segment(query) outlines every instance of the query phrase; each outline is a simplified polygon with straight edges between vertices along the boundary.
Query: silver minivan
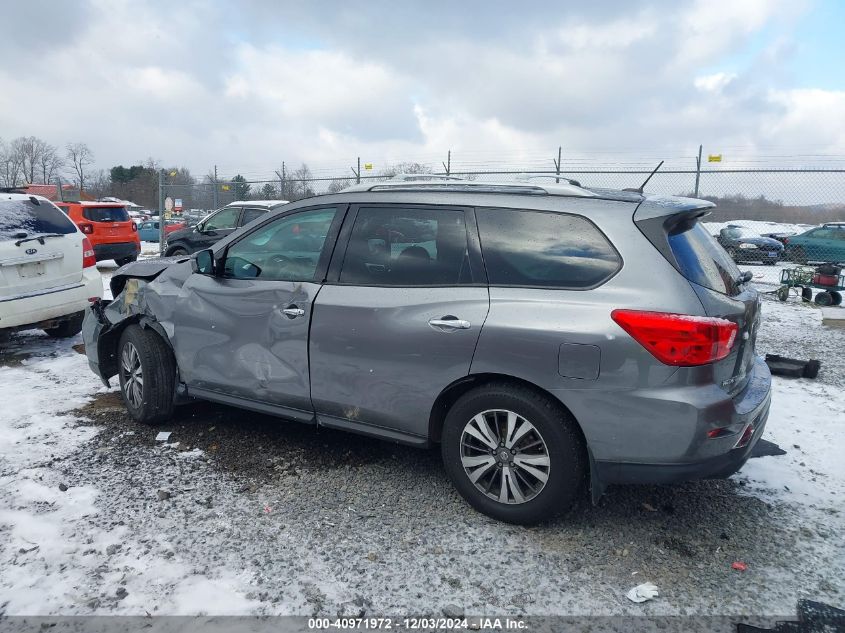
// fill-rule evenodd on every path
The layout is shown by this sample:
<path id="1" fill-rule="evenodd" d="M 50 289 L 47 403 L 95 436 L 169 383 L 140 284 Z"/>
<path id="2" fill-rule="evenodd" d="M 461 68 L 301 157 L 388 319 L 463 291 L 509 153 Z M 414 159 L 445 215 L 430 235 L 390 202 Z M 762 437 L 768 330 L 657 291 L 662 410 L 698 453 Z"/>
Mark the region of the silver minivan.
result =
<path id="1" fill-rule="evenodd" d="M 447 474 L 469 504 L 495 518 L 516 523 L 536 523 L 568 509 L 589 489 L 596 500 L 610 483 L 659 483 L 730 475 L 742 466 L 764 429 L 770 401 L 770 373 L 753 348 L 761 313 L 758 293 L 700 222 L 713 205 L 706 201 L 582 187 L 576 183 L 551 185 L 446 181 L 402 181 L 364 185 L 278 207 L 208 249 L 187 257 L 136 262 L 121 269 L 111 280 L 114 301 L 94 304 L 85 318 L 84 334 L 90 366 L 106 382 L 117 374 L 127 410 L 140 422 L 166 421 L 177 404 L 202 399 L 421 447 L 439 444 Z"/>

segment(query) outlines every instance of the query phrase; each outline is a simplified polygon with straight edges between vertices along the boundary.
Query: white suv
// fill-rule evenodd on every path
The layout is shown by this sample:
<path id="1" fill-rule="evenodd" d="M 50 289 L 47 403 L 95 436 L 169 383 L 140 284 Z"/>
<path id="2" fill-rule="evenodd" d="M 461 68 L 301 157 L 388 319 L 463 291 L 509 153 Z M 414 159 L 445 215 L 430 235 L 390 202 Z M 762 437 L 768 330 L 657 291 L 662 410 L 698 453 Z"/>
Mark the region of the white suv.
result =
<path id="1" fill-rule="evenodd" d="M 0 189 L 0 338 L 5 338 L 14 330 L 40 328 L 53 337 L 70 337 L 80 332 L 85 308 L 92 298 L 102 298 L 103 288 L 91 243 L 61 210 L 46 198 Z"/>

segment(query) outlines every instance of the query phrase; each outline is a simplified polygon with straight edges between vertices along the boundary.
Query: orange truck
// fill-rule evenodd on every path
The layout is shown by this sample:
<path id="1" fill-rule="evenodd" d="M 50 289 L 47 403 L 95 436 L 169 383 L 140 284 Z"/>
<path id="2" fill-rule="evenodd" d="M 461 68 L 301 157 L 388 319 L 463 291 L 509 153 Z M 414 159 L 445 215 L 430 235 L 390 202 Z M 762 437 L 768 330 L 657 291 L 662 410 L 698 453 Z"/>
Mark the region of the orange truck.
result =
<path id="1" fill-rule="evenodd" d="M 97 261 L 112 259 L 120 266 L 136 260 L 140 252 L 141 248 L 137 227 L 124 206 L 118 203 L 92 202 L 68 202 L 60 201 L 55 203 L 79 228 L 91 242 Z"/>

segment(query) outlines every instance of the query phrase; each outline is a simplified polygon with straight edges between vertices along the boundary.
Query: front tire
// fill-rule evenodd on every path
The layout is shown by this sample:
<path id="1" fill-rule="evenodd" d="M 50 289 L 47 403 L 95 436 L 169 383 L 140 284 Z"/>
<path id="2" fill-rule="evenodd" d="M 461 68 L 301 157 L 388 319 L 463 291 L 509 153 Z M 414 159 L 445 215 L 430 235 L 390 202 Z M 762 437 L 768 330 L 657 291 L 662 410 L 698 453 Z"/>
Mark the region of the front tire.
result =
<path id="1" fill-rule="evenodd" d="M 495 519 L 515 524 L 534 524 L 551 518 L 571 508 L 585 489 L 586 452 L 575 422 L 552 397 L 520 385 L 505 383 L 492 383 L 469 391 L 452 406 L 444 422 L 441 450 L 446 472 L 460 494 L 477 510 Z"/>
<path id="2" fill-rule="evenodd" d="M 176 378 L 176 365 L 171 349 L 155 331 L 133 324 L 128 326 L 121 336 L 118 348 L 119 381 L 122 398 L 131 416 L 138 421 L 149 424 L 159 423 L 169 419 L 173 413 Z"/>
<path id="3" fill-rule="evenodd" d="M 57 327 L 51 328 L 45 328 L 44 331 L 47 335 L 53 338 L 69 338 L 75 336 L 81 331 L 84 318 L 84 312 L 79 312 L 72 315 L 67 319 L 61 322 Z"/>

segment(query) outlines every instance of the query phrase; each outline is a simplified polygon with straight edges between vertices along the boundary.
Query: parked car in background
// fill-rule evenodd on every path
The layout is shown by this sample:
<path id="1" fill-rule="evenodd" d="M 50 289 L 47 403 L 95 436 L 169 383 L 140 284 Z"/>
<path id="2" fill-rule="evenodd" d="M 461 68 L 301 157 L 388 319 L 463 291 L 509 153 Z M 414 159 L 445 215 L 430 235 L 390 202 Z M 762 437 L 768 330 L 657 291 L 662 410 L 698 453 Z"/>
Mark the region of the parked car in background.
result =
<path id="1" fill-rule="evenodd" d="M 288 203 L 283 200 L 257 200 L 253 201 L 236 201 L 210 214 L 198 222 L 195 226 L 174 232 L 168 235 L 165 250 L 165 256 L 174 256 L 187 255 L 209 247 L 213 245 L 239 228 L 266 214 L 269 208 Z"/>
<path id="2" fill-rule="evenodd" d="M 767 265 L 773 265 L 783 257 L 784 245 L 779 241 L 769 237 L 764 237 L 749 228 L 736 225 L 730 225 L 720 230 L 717 240 L 728 253 L 735 263 L 761 262 Z"/>
<path id="3" fill-rule="evenodd" d="M 777 240 L 779 242 L 785 245 L 789 237 L 797 234 L 793 232 L 773 232 L 771 233 L 762 233 L 761 236 Z"/>
<path id="4" fill-rule="evenodd" d="M 136 260 L 140 252 L 140 242 L 137 225 L 131 218 L 125 207 L 119 203 L 87 202 L 56 202 L 57 206 L 62 209 L 89 239 L 92 245 L 97 261 L 112 259 L 120 266 Z"/>
<path id="5" fill-rule="evenodd" d="M 110 280 L 114 302 L 97 302 L 87 314 L 83 332 L 90 366 L 105 382 L 117 374 L 124 403 L 134 419 L 152 424 L 170 419 L 175 404 L 197 398 L 422 447 L 439 443 L 446 472 L 462 496 L 478 510 L 505 521 L 531 524 L 566 510 L 590 487 L 595 500 L 610 483 L 659 483 L 730 475 L 742 466 L 765 428 L 770 399 L 770 373 L 754 350 L 761 305 L 756 289 L 699 222 L 714 205 L 708 201 L 563 185 L 432 181 L 367 184 L 274 207 L 249 225 L 185 260 L 151 259 L 129 265 Z"/>
<path id="6" fill-rule="evenodd" d="M 37 328 L 42 329 L 51 337 L 67 337 L 76 335 L 82 327 L 84 312 L 91 298 L 101 298 L 103 293 L 102 282 L 90 241 L 58 207 L 43 197 L 0 190 L 0 339 L 5 339 L 14 330 Z"/>
<path id="7" fill-rule="evenodd" d="M 159 220 L 148 220 L 140 223 L 138 229 L 139 236 L 142 242 L 160 242 Z M 178 220 L 167 220 L 165 223 L 165 236 L 169 235 L 174 232 L 185 228 L 185 224 Z"/>
<path id="8" fill-rule="evenodd" d="M 798 263 L 818 262 L 831 263 L 845 263 L 845 223 L 830 222 L 795 236 L 789 237 L 786 243 L 786 252 L 789 260 Z"/>

